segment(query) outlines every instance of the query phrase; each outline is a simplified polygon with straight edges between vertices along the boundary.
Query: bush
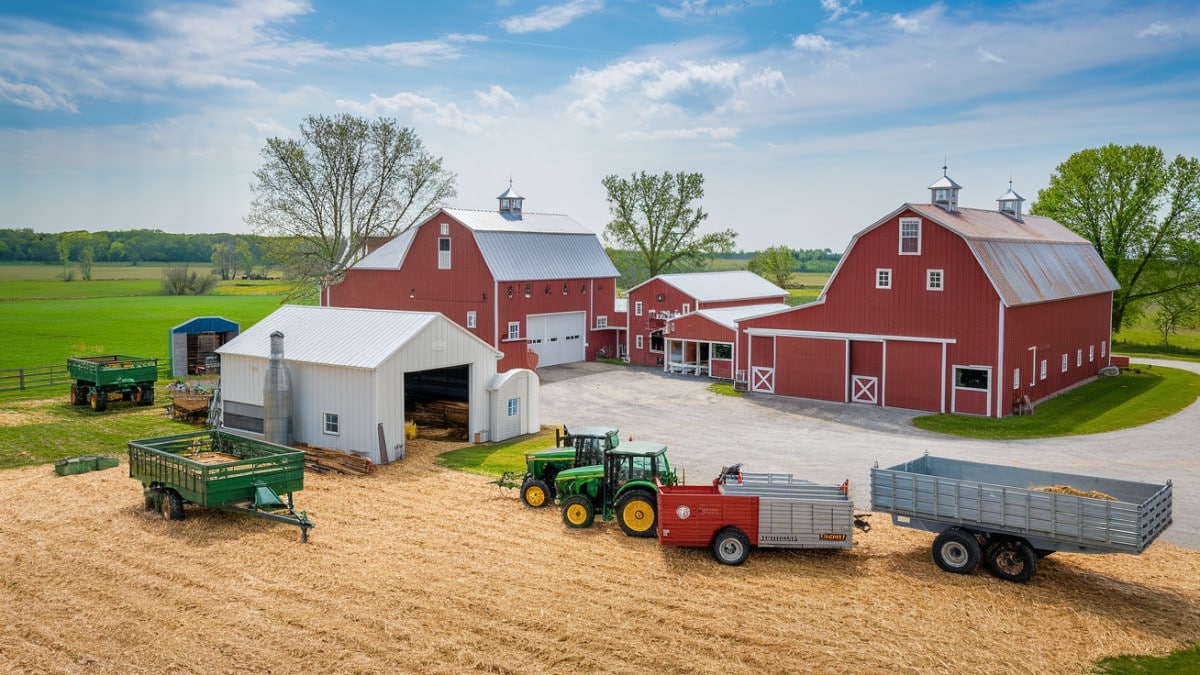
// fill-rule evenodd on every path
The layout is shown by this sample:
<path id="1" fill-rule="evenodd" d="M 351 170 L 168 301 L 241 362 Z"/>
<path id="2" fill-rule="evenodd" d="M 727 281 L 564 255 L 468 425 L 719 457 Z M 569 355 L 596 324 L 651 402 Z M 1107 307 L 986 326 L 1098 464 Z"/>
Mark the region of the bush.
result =
<path id="1" fill-rule="evenodd" d="M 217 285 L 217 278 L 211 274 L 201 275 L 194 271 L 187 265 L 177 265 L 164 268 L 162 282 L 164 294 L 169 295 L 200 295 L 205 294 L 212 290 Z"/>

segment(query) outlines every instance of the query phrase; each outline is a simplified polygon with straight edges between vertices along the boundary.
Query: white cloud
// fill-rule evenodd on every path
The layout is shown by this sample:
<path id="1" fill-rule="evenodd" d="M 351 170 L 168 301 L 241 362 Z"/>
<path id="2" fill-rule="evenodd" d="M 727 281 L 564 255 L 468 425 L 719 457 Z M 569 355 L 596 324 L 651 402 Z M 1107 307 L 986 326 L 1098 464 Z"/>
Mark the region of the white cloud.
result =
<path id="1" fill-rule="evenodd" d="M 603 0 L 573 0 L 563 5 L 544 5 L 540 7 L 532 14 L 504 19 L 501 24 L 505 31 L 519 34 L 535 32 L 544 32 L 556 30 L 564 27 L 576 20 L 603 8 Z"/>
<path id="2" fill-rule="evenodd" d="M 14 83 L 0 76 L 0 102 L 6 102 L 20 107 L 42 111 L 63 110 L 74 113 L 78 112 L 77 106 L 71 101 L 62 95 L 50 92 L 39 86 L 23 83 Z"/>
<path id="3" fill-rule="evenodd" d="M 834 43 L 822 36 L 817 34 L 803 34 L 796 37 L 793 41 L 793 47 L 798 50 L 816 53 L 830 53 L 834 48 Z"/>
<path id="4" fill-rule="evenodd" d="M 979 46 L 977 50 L 978 55 L 981 61 L 986 62 L 1000 64 L 1006 63 L 1005 59 Z"/>
<path id="5" fill-rule="evenodd" d="M 892 14 L 890 21 L 892 26 L 897 29 L 903 32 L 913 34 L 924 32 L 926 30 L 922 25 L 920 19 L 913 17 L 906 17 L 899 14 Z"/>
<path id="6" fill-rule="evenodd" d="M 677 8 L 660 5 L 655 8 L 658 15 L 666 19 L 679 20 L 694 17 L 706 17 L 723 16 L 743 11 L 754 3 L 743 0 L 736 0 L 710 5 L 708 0 L 681 0 Z"/>
<path id="7" fill-rule="evenodd" d="M 338 107 L 358 114 L 377 115 L 393 115 L 403 112 L 409 113 L 415 122 L 431 124 L 470 134 L 478 133 L 497 124 L 497 118 L 484 114 L 473 114 L 463 111 L 455 103 L 441 104 L 427 97 L 410 92 L 400 92 L 392 96 L 385 98 L 372 94 L 369 102 L 363 103 L 340 99 L 335 102 Z"/>
<path id="8" fill-rule="evenodd" d="M 708 126 L 683 129 L 669 129 L 653 131 L 632 131 L 620 133 L 618 137 L 627 140 L 699 140 L 728 141 L 738 137 L 740 129 L 728 127 L 713 128 Z"/>
<path id="9" fill-rule="evenodd" d="M 476 91 L 475 96 L 477 101 L 482 107 L 490 109 L 512 109 L 517 107 L 516 99 L 507 91 L 498 85 L 493 85 L 486 91 Z"/>
<path id="10" fill-rule="evenodd" d="M 828 19 L 834 22 L 849 12 L 852 7 L 861 4 L 861 0 L 821 0 L 821 6 L 829 15 Z"/>
<path id="11" fill-rule="evenodd" d="M 1153 22 L 1135 35 L 1140 38 L 1161 37 L 1173 38 L 1182 36 L 1181 31 L 1166 24 L 1159 22 Z"/>

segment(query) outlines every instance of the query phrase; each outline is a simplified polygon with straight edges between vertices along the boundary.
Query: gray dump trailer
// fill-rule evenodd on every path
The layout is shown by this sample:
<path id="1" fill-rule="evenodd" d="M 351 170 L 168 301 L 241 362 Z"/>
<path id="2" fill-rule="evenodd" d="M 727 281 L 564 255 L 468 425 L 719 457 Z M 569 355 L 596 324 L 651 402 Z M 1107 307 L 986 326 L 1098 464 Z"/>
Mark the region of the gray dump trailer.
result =
<path id="1" fill-rule="evenodd" d="M 1011 581 L 1026 581 L 1034 576 L 1038 559 L 1054 552 L 1141 554 L 1172 522 L 1172 482 L 1161 485 L 926 456 L 892 467 L 871 469 L 871 498 L 873 511 L 890 513 L 895 525 L 938 533 L 932 548 L 933 559 L 944 571 L 971 574 L 981 562 L 997 577 Z"/>

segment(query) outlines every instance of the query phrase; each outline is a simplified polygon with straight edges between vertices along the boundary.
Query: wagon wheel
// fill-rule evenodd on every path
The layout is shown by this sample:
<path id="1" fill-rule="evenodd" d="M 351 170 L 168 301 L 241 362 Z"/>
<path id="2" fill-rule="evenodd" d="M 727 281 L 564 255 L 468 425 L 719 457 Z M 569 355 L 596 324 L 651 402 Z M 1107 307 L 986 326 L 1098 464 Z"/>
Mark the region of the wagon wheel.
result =
<path id="1" fill-rule="evenodd" d="M 132 399 L 137 405 L 142 405 L 143 395 L 143 391 L 140 386 L 134 388 L 132 392 Z"/>
<path id="2" fill-rule="evenodd" d="M 547 505 L 550 500 L 550 491 L 548 485 L 543 481 L 539 479 L 531 479 L 524 482 L 521 488 L 521 499 L 526 506 L 533 508 L 541 508 Z"/>
<path id="3" fill-rule="evenodd" d="M 1037 554 L 1030 546 L 1020 539 L 1012 538 L 1001 538 L 993 541 L 987 546 L 984 557 L 985 566 L 993 575 L 1003 580 L 1015 582 L 1026 582 L 1036 574 L 1037 560 Z"/>
<path id="4" fill-rule="evenodd" d="M 739 529 L 735 527 L 725 527 L 716 534 L 712 540 L 710 549 L 715 559 L 722 564 L 731 565 L 740 565 L 748 558 L 750 551 L 750 545 L 749 538 Z"/>
<path id="5" fill-rule="evenodd" d="M 88 403 L 87 389 L 76 384 L 71 385 L 71 405 L 84 405 Z"/>
<path id="6" fill-rule="evenodd" d="M 589 499 L 583 495 L 572 495 L 564 500 L 562 507 L 562 515 L 563 521 L 569 528 L 586 528 L 592 525 L 595 515 L 595 511 Z"/>
<path id="7" fill-rule="evenodd" d="M 655 536 L 657 521 L 656 499 L 653 495 L 643 490 L 634 490 L 624 494 L 617 500 L 615 507 L 618 523 L 627 536 L 648 537 Z"/>
<path id="8" fill-rule="evenodd" d="M 91 408 L 98 412 L 102 412 L 106 409 L 107 403 L 107 394 L 94 389 L 89 392 L 89 396 L 88 400 Z"/>
<path id="9" fill-rule="evenodd" d="M 982 556 L 981 548 L 977 539 L 969 532 L 957 528 L 953 528 L 944 531 L 935 538 L 932 547 L 932 553 L 935 563 L 944 571 L 961 574 L 969 574 L 977 568 Z"/>
<path id="10" fill-rule="evenodd" d="M 165 520 L 184 520 L 183 499 L 173 491 L 168 491 L 161 494 L 160 511 Z"/>
<path id="11" fill-rule="evenodd" d="M 148 511 L 158 511 L 161 507 L 161 495 L 157 491 L 146 489 L 144 492 L 144 508 Z"/>
<path id="12" fill-rule="evenodd" d="M 153 385 L 144 387 L 144 392 L 142 396 L 141 405 L 148 406 L 153 404 L 155 399 L 155 393 Z"/>

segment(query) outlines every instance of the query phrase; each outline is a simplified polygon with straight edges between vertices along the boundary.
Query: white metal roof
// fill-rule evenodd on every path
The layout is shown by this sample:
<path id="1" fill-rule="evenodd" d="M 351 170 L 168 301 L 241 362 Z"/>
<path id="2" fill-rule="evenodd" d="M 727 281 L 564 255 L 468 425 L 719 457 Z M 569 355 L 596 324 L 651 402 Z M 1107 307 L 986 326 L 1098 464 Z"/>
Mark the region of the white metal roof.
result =
<path id="1" fill-rule="evenodd" d="M 786 303 L 768 303 L 766 304 L 751 305 L 723 308 L 698 310 L 692 313 L 707 318 L 715 323 L 736 331 L 736 323 L 747 318 L 759 315 L 781 311 L 790 308 Z M 672 317 L 672 321 L 684 318 L 682 317 Z"/>
<path id="2" fill-rule="evenodd" d="M 351 267 L 361 269 L 398 269 L 406 256 L 418 228 L 411 228 L 365 256 Z"/>
<path id="3" fill-rule="evenodd" d="M 771 283 L 757 274 L 742 270 L 729 271 L 669 274 L 660 274 L 656 278 L 674 287 L 701 302 L 714 302 L 789 295 L 787 291 Z M 635 286 L 631 291 L 653 280 L 653 279 Z"/>
<path id="4" fill-rule="evenodd" d="M 567 215 L 526 212 L 518 215 L 496 211 L 452 208 L 445 208 L 441 210 L 473 231 L 533 232 L 548 233 L 584 234 L 595 236 L 593 232 Z"/>
<path id="5" fill-rule="evenodd" d="M 217 353 L 266 358 L 270 356 L 270 334 L 279 330 L 284 336 L 284 357 L 286 361 L 370 369 L 377 367 L 434 322 L 442 321 L 455 327 L 466 337 L 479 343 L 483 349 L 494 352 L 489 345 L 438 313 L 285 305 L 217 349 Z"/>
<path id="6" fill-rule="evenodd" d="M 488 231 L 475 231 L 475 240 L 494 278 L 498 281 L 542 280 L 588 278 L 610 278 L 620 276 L 595 234 L 577 234 Z"/>

